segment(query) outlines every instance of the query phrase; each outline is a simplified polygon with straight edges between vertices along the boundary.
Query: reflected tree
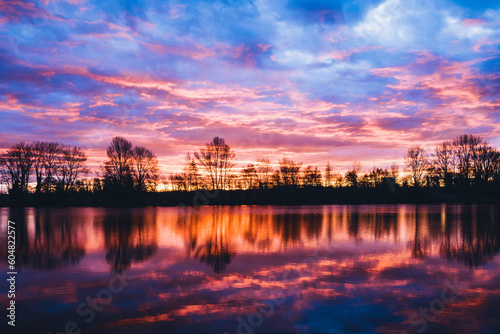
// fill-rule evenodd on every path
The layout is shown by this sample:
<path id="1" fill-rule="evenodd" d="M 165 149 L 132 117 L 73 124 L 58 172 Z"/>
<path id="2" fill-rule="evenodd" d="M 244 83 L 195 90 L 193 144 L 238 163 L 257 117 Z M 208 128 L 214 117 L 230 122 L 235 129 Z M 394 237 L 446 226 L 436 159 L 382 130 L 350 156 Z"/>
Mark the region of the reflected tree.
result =
<path id="1" fill-rule="evenodd" d="M 419 259 L 425 259 L 427 256 L 427 246 L 428 248 L 427 238 L 423 239 L 421 236 L 421 224 L 420 219 L 419 208 L 420 207 L 416 206 L 415 211 L 415 226 L 414 239 L 410 243 L 412 258 Z"/>
<path id="2" fill-rule="evenodd" d="M 500 217 L 500 210 L 496 207 L 490 207 L 479 210 L 475 208 L 468 208 L 457 217 L 456 221 L 460 222 L 462 239 L 457 239 L 458 235 L 454 236 L 452 233 L 452 226 L 447 219 L 444 239 L 440 247 L 440 251 L 441 255 L 450 261 L 456 261 L 470 267 L 477 267 L 485 265 L 500 253 L 500 221 L 498 217 Z"/>
<path id="3" fill-rule="evenodd" d="M 57 215 L 51 214 L 49 209 L 41 209 L 34 213 L 34 234 L 31 240 L 26 225 L 26 216 L 25 211 L 30 209 L 11 209 L 9 219 L 16 222 L 16 237 L 20 239 L 15 242 L 18 246 L 17 253 L 17 263 L 22 266 L 38 270 L 52 270 L 77 264 L 85 256 L 85 249 L 82 240 L 78 238 L 77 223 L 71 220 L 71 215 L 67 214 Z"/>
<path id="4" fill-rule="evenodd" d="M 291 213 L 287 213 L 283 214 L 277 214 L 273 215 L 273 227 L 275 231 L 279 234 L 281 244 L 285 249 L 298 243 L 301 241 L 302 224 L 303 222 L 299 214 Z"/>
<path id="5" fill-rule="evenodd" d="M 120 272 L 129 269 L 132 263 L 139 263 L 148 259 L 157 252 L 156 229 L 156 214 L 149 211 L 133 213 L 125 212 L 105 214 L 103 224 L 105 240 L 105 248 L 107 249 L 106 260 L 110 265 L 113 271 Z"/>
<path id="6" fill-rule="evenodd" d="M 223 224 L 222 216 L 218 212 L 214 211 L 212 217 L 212 221 L 211 228 L 208 240 L 198 245 L 193 253 L 195 258 L 199 258 L 201 263 L 202 261 L 212 268 L 215 273 L 221 273 L 225 271 L 227 265 L 231 263 L 231 260 L 236 254 L 230 250 L 228 241 L 230 237 L 227 233 L 227 229 L 222 226 Z"/>

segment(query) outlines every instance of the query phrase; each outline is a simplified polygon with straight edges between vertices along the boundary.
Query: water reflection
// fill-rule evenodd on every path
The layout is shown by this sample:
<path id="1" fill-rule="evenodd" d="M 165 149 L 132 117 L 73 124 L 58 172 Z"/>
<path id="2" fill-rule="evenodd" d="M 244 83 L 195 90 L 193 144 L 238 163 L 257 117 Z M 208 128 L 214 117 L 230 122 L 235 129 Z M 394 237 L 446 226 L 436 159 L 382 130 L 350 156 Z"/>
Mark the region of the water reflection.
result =
<path id="1" fill-rule="evenodd" d="M 216 273 L 223 273 L 236 255 L 251 252 L 282 252 L 291 249 L 329 245 L 344 241 L 353 241 L 358 245 L 364 242 L 381 241 L 393 243 L 406 243 L 413 259 L 423 260 L 430 256 L 438 256 L 473 267 L 482 266 L 492 260 L 500 251 L 500 215 L 497 207 L 471 207 L 453 206 L 431 207 L 406 206 L 383 208 L 341 206 L 337 207 L 288 208 L 256 207 L 181 209 L 94 210 L 83 217 L 74 209 L 8 209 L 8 219 L 18 222 L 17 229 L 18 263 L 26 268 L 50 270 L 77 264 L 86 254 L 86 239 L 99 240 L 99 236 L 103 236 L 103 244 L 94 244 L 93 248 L 105 248 L 105 259 L 111 270 L 121 272 L 130 268 L 132 264 L 147 261 L 156 253 L 159 247 L 183 247 L 187 259 L 193 258 L 207 264 Z M 169 241 L 158 246 L 158 238 Z"/>
<path id="2" fill-rule="evenodd" d="M 16 208 L 9 211 L 9 220 L 16 222 L 17 265 L 20 266 L 42 270 L 50 270 L 76 264 L 85 256 L 85 248 L 83 242 L 77 235 L 77 229 L 75 223 L 70 215 L 62 214 L 54 214 L 51 210 L 45 209 L 31 210 L 27 211 L 23 209 Z M 31 218 L 33 230 L 31 234 L 28 230 L 28 220 Z"/>
<path id="3" fill-rule="evenodd" d="M 444 233 L 440 248 L 440 254 L 449 260 L 460 262 L 468 266 L 473 267 L 483 266 L 490 261 L 500 252 L 500 227 L 498 211 L 492 210 L 479 210 L 475 207 L 471 210 L 467 210 L 456 212 L 446 212 L 449 216 L 453 217 L 453 220 L 458 222 L 459 226 L 455 226 L 451 224 L 446 224 Z M 462 232 L 460 237 L 456 237 L 458 233 L 453 230 L 458 230 Z"/>
<path id="4" fill-rule="evenodd" d="M 136 211 L 131 212 L 113 211 L 104 213 L 101 226 L 104 232 L 104 246 L 106 250 L 106 260 L 109 264 L 112 270 L 120 273 L 124 270 L 129 269 L 132 263 L 139 263 L 148 259 L 156 253 L 158 248 L 156 238 L 156 211 Z"/>
<path id="5" fill-rule="evenodd" d="M 211 215 L 204 217 L 204 224 L 207 224 L 208 235 L 205 237 L 201 237 L 199 231 L 199 216 L 186 213 L 180 215 L 177 224 L 180 229 L 183 230 L 183 234 L 186 238 L 185 243 L 187 250 L 187 254 L 188 258 L 192 256 L 200 261 L 205 263 L 213 269 L 215 273 L 223 272 L 231 260 L 235 252 L 230 250 L 230 235 L 225 227 L 229 224 L 224 222 L 225 219 L 232 219 L 232 216 L 224 217 L 219 208 L 216 208 Z"/>
<path id="6" fill-rule="evenodd" d="M 420 206 L 403 205 L 397 206 L 239 207 L 109 209 L 99 208 L 47 209 L 0 209 L 0 243 L 6 244 L 6 219 L 16 221 L 19 272 L 19 309 L 29 316 L 20 325 L 21 332 L 38 333 L 61 332 L 67 320 L 76 320 L 86 333 L 107 333 L 140 332 L 149 333 L 190 333 L 195 332 L 236 333 L 241 321 L 270 299 L 283 298 L 287 301 L 275 309 L 275 313 L 254 329 L 254 333 L 415 333 L 417 328 L 409 320 L 412 314 L 439 297 L 446 280 L 467 282 L 455 303 L 446 304 L 446 310 L 430 324 L 425 333 L 496 333 L 500 323 L 496 316 L 500 311 L 498 282 L 500 278 L 500 209 L 494 206 Z M 125 290 L 113 296 L 112 302 L 89 327 L 74 315 L 76 307 L 89 296 L 95 296 L 110 282 L 111 272 L 123 272 L 131 277 Z M 2 258 L 6 259 L 6 247 L 1 247 Z M 0 269 L 7 271 L 4 259 Z"/>
<path id="7" fill-rule="evenodd" d="M 414 230 L 415 230 L 413 239 L 410 243 L 412 258 L 419 259 L 424 259 L 427 257 L 427 253 L 429 246 L 427 237 L 422 235 L 421 230 L 423 229 L 419 213 L 418 207 L 416 207 L 414 213 L 415 226 Z"/>

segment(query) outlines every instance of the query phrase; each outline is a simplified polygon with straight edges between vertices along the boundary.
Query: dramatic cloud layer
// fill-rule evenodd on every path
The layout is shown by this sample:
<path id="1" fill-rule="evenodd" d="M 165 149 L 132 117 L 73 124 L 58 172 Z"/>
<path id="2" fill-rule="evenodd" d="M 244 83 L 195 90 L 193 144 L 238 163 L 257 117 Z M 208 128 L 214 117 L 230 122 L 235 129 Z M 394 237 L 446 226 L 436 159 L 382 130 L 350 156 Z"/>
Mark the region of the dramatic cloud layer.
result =
<path id="1" fill-rule="evenodd" d="M 343 169 L 355 160 L 362 162 L 365 168 L 399 162 L 408 145 L 419 143 L 430 149 L 438 142 L 466 132 L 482 135 L 496 146 L 500 146 L 500 51 L 500 4 L 495 1 L 474 1 L 394 0 L 363 2 L 315 0 L 239 1 L 182 1 L 82 0 L 47 1 L 4 1 L 0 3 L 0 114 L 0 148 L 6 148 L 20 140 L 58 140 L 85 148 L 94 163 L 101 160 L 112 136 L 123 135 L 135 144 L 148 146 L 159 155 L 164 172 L 179 169 L 186 153 L 220 135 L 235 149 L 240 165 L 264 156 L 276 161 L 285 155 L 308 164 L 324 165 L 329 159 L 337 169 Z"/>

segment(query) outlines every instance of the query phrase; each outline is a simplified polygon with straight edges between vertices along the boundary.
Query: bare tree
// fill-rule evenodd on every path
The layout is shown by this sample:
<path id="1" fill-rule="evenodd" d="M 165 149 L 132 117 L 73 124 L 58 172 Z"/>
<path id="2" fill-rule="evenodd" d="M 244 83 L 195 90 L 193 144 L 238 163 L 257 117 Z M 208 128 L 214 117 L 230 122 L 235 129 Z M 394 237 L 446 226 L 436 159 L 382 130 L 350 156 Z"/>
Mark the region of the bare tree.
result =
<path id="1" fill-rule="evenodd" d="M 316 166 L 313 168 L 312 166 L 308 166 L 304 169 L 303 174 L 303 184 L 306 186 L 320 186 L 321 184 L 322 177 L 321 172 L 320 172 L 318 167 Z"/>
<path id="2" fill-rule="evenodd" d="M 106 152 L 108 159 L 104 164 L 105 181 L 111 185 L 122 187 L 131 187 L 133 183 L 132 182 L 134 155 L 131 142 L 122 137 L 114 137 Z"/>
<path id="3" fill-rule="evenodd" d="M 492 172 L 493 174 L 492 176 L 494 183 L 495 181 L 500 183 L 500 157 L 498 157 L 492 167 Z M 500 152 L 497 150 L 498 155 L 500 155 Z"/>
<path id="4" fill-rule="evenodd" d="M 55 142 L 46 142 L 42 145 L 44 146 L 43 161 L 43 172 L 45 176 L 43 184 L 46 192 L 51 192 L 53 188 L 56 183 L 55 175 L 57 171 L 58 165 L 60 161 L 59 159 L 60 153 L 61 155 L 62 144 Z"/>
<path id="5" fill-rule="evenodd" d="M 279 162 L 279 170 L 280 184 L 287 186 L 298 186 L 300 177 L 300 170 L 303 163 L 297 163 L 290 159 L 284 157 Z"/>
<path id="6" fill-rule="evenodd" d="M 495 171 L 497 167 L 500 163 L 500 152 L 494 148 L 486 144 L 484 144 L 479 147 L 477 156 L 477 160 L 475 164 L 475 173 L 476 183 L 486 183 L 494 178 Z"/>
<path id="7" fill-rule="evenodd" d="M 84 164 L 87 160 L 86 155 L 80 147 L 72 146 L 61 146 L 61 153 L 59 157 L 59 163 L 56 171 L 57 187 L 59 190 L 67 193 L 75 189 L 76 183 L 80 177 L 89 171 Z"/>
<path id="8" fill-rule="evenodd" d="M 38 195 L 41 192 L 43 183 L 45 154 L 46 142 L 36 141 L 33 144 L 33 167 L 35 174 L 36 187 L 35 190 Z"/>
<path id="9" fill-rule="evenodd" d="M 276 169 L 271 176 L 272 181 L 273 185 L 279 187 L 277 186 L 282 186 L 283 184 L 281 176 L 279 169 Z"/>
<path id="10" fill-rule="evenodd" d="M 484 143 L 483 139 L 479 136 L 470 135 L 464 134 L 455 139 L 453 143 L 457 160 L 458 168 L 460 177 L 464 181 L 466 185 L 470 184 L 470 180 L 472 177 L 477 166 L 479 152 L 478 152 L 480 145 Z"/>
<path id="11" fill-rule="evenodd" d="M 456 166 L 456 157 L 453 144 L 451 141 L 446 141 L 436 147 L 433 155 L 434 159 L 433 163 L 435 172 L 436 172 L 445 185 L 447 187 L 451 186 Z"/>
<path id="12" fill-rule="evenodd" d="M 325 187 L 331 187 L 333 183 L 332 183 L 333 181 L 332 168 L 329 161 L 328 160 L 325 170 Z"/>
<path id="13" fill-rule="evenodd" d="M 242 169 L 241 174 L 244 184 L 244 188 L 249 189 L 253 189 L 257 180 L 257 171 L 254 165 L 255 164 L 249 164 L 244 168 Z"/>
<path id="14" fill-rule="evenodd" d="M 188 189 L 186 178 L 186 174 L 184 173 L 180 173 L 176 174 L 173 174 L 169 175 L 169 180 L 172 186 L 172 190 L 177 191 L 187 191 Z"/>
<path id="15" fill-rule="evenodd" d="M 423 176 L 428 166 L 428 160 L 425 151 L 422 147 L 418 146 L 413 146 L 408 149 L 405 159 L 407 167 L 407 171 L 411 172 L 411 177 L 413 181 L 414 186 L 419 187 L 421 184 Z"/>
<path id="16" fill-rule="evenodd" d="M 29 181 L 32 170 L 33 161 L 34 157 L 33 146 L 24 142 L 18 142 L 2 156 L 1 162 L 3 167 L 4 167 L 11 193 L 15 194 L 20 193 L 27 192 L 28 190 Z"/>
<path id="17" fill-rule="evenodd" d="M 365 181 L 365 186 L 374 187 L 380 187 L 386 179 L 390 177 L 390 173 L 387 169 L 383 169 L 374 167 L 370 173 L 366 173 L 363 177 Z"/>
<path id="18" fill-rule="evenodd" d="M 158 182 L 159 178 L 159 174 L 158 159 L 154 153 L 148 149 L 144 147 L 133 147 L 133 173 L 136 189 L 140 191 L 152 190 L 156 190 L 156 186 Z"/>
<path id="19" fill-rule="evenodd" d="M 395 183 L 397 183 L 399 176 L 399 167 L 396 163 L 392 163 L 391 167 L 390 168 L 390 177 L 392 177 L 393 178 Z"/>
<path id="20" fill-rule="evenodd" d="M 36 184 L 35 189 L 36 193 L 40 193 L 43 188 L 46 192 L 50 192 L 57 183 L 56 174 L 59 167 L 58 165 L 61 161 L 60 157 L 62 152 L 63 146 L 62 144 L 57 142 L 36 141 L 32 144 L 33 148 L 33 167 L 35 174 L 35 178 Z"/>
<path id="21" fill-rule="evenodd" d="M 191 191 L 199 189 L 201 185 L 200 175 L 196 163 L 195 159 L 191 157 L 190 153 L 187 153 L 186 160 L 186 164 L 184 168 L 183 169 L 185 175 L 186 183 L 186 190 Z"/>
<path id="22" fill-rule="evenodd" d="M 259 159 L 258 160 L 257 171 L 259 186 L 261 188 L 268 188 L 271 183 L 271 177 L 273 170 L 269 159 L 261 158 Z"/>
<path id="23" fill-rule="evenodd" d="M 358 187 L 358 175 L 361 171 L 361 164 L 358 162 L 354 162 L 350 169 L 346 172 L 345 177 L 345 179 L 348 185 L 355 188 Z"/>
<path id="24" fill-rule="evenodd" d="M 191 191 L 196 190 L 203 186 L 200 176 L 196 162 L 193 158 L 192 160 L 190 153 L 187 153 L 186 158 L 186 163 L 184 167 L 182 173 L 172 174 L 169 177 L 169 179 L 173 189 L 177 191 Z"/>
<path id="25" fill-rule="evenodd" d="M 235 161 L 235 154 L 225 142 L 223 138 L 214 137 L 211 143 L 207 143 L 204 147 L 200 147 L 199 152 L 195 152 L 194 154 L 198 162 L 204 167 L 210 178 L 213 190 L 228 189 L 229 174 L 230 170 L 235 166 L 234 159 Z"/>

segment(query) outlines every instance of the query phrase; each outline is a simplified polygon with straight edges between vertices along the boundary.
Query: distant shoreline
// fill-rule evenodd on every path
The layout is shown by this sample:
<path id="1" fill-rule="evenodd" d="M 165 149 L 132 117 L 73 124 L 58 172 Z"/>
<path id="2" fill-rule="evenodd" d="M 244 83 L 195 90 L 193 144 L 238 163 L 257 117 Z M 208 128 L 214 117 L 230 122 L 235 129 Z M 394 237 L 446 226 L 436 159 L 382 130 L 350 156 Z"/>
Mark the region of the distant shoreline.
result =
<path id="1" fill-rule="evenodd" d="M 316 205 L 339 204 L 438 204 L 442 203 L 473 204 L 500 204 L 500 191 L 497 187 L 452 189 L 425 187 L 420 188 L 408 187 L 399 187 L 395 189 L 385 188 L 342 188 L 320 187 L 278 187 L 267 189 L 231 190 L 198 190 L 189 192 L 183 191 L 155 192 L 131 192 L 101 193 L 45 194 L 40 195 L 32 194 L 24 194 L 24 198 L 15 200 L 6 194 L 0 195 L 0 207 L 136 207 L 155 206 L 164 207 L 187 206 L 193 207 L 225 205 L 229 206 L 246 205 Z"/>

